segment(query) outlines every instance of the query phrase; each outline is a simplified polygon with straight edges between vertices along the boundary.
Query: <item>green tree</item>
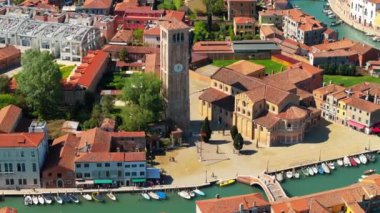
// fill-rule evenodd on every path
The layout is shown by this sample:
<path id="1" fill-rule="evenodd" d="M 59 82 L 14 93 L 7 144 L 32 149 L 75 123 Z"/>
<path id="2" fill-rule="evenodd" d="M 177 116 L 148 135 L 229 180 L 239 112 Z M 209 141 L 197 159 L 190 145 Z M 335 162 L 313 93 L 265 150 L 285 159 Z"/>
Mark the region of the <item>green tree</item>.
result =
<path id="1" fill-rule="evenodd" d="M 233 125 L 230 130 L 230 132 L 232 139 L 233 140 L 239 132 L 238 131 L 237 127 L 234 125 Z"/>
<path id="2" fill-rule="evenodd" d="M 0 94 L 0 108 L 2 108 L 6 106 L 11 104 L 20 106 L 22 103 L 22 99 L 21 101 L 20 97 L 10 94 Z"/>
<path id="3" fill-rule="evenodd" d="M 21 60 L 22 70 L 16 78 L 19 92 L 24 96 L 27 104 L 32 110 L 34 115 L 40 118 L 50 118 L 57 113 L 57 107 L 62 99 L 63 93 L 61 86 L 61 73 L 59 70 L 59 66 L 54 62 L 52 57 L 49 52 L 41 52 L 38 50 L 31 49 L 26 51 L 23 55 Z"/>
<path id="4" fill-rule="evenodd" d="M 234 137 L 233 144 L 234 148 L 240 153 L 240 150 L 243 148 L 244 140 L 240 133 L 239 133 Z"/>
<path id="5" fill-rule="evenodd" d="M 0 93 L 5 93 L 9 92 L 9 86 L 10 80 L 8 76 L 3 75 L 1 76 L 0 77 Z"/>
<path id="6" fill-rule="evenodd" d="M 206 26 L 206 23 L 202 21 L 196 21 L 194 25 L 194 42 L 207 40 L 209 33 Z"/>
<path id="7" fill-rule="evenodd" d="M 121 127 L 123 130 L 132 131 L 139 131 L 146 130 L 147 127 L 149 123 L 154 122 L 154 114 L 150 111 L 139 106 L 134 104 L 130 104 L 128 105 L 122 109 L 122 114 L 121 114 L 123 122 L 122 123 Z"/>
<path id="8" fill-rule="evenodd" d="M 121 61 L 125 61 L 127 56 L 127 52 L 126 48 L 124 48 L 120 50 L 118 54 L 120 62 Z"/>
<path id="9" fill-rule="evenodd" d="M 105 95 L 104 97 L 103 95 L 100 101 L 100 103 L 101 111 L 105 117 L 106 117 L 110 116 L 113 109 L 113 97 L 109 95 Z"/>
<path id="10" fill-rule="evenodd" d="M 206 117 L 202 125 L 200 135 L 201 133 L 202 140 L 205 142 L 209 142 L 209 141 L 211 137 L 212 131 L 210 125 L 210 121 L 209 123 L 208 117 Z"/>
<path id="11" fill-rule="evenodd" d="M 141 29 L 135 29 L 133 32 L 134 40 L 142 41 L 143 35 L 143 30 Z"/>

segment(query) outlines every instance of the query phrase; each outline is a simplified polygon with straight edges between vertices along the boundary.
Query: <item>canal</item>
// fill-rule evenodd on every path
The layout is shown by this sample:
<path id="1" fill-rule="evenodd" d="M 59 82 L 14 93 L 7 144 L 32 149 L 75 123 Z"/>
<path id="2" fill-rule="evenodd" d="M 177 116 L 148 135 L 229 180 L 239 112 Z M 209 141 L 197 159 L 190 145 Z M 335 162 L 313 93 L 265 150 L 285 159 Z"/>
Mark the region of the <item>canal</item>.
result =
<path id="1" fill-rule="evenodd" d="M 322 12 L 323 8 L 323 7 L 327 2 L 328 1 L 316 0 L 290 0 L 290 2 L 293 6 L 297 4 L 300 8 L 302 10 L 308 14 L 313 16 L 320 21 L 324 23 L 329 27 L 339 32 L 339 38 L 343 38 L 343 37 L 356 41 L 362 42 L 375 47 L 380 50 L 380 42 L 374 42 L 371 38 L 367 36 L 363 33 L 355 29 L 344 23 L 338 26 L 332 27 L 330 27 L 331 22 L 336 20 L 335 19 L 331 19 L 327 17 L 327 15 Z"/>

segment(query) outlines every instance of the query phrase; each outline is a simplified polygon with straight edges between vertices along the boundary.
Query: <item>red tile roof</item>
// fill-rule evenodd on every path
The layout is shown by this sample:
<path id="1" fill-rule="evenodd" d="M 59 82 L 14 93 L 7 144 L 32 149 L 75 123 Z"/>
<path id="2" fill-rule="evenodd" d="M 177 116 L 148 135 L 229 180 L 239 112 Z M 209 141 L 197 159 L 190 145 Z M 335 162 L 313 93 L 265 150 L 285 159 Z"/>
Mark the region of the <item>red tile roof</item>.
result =
<path id="1" fill-rule="evenodd" d="M 83 153 L 74 161 L 77 162 L 138 162 L 145 161 L 146 159 L 146 153 L 144 152 L 105 152 L 95 153 L 91 152 L 89 153 Z"/>
<path id="2" fill-rule="evenodd" d="M 84 8 L 93 9 L 110 9 L 112 5 L 113 0 L 85 0 L 84 4 L 83 5 Z"/>
<path id="3" fill-rule="evenodd" d="M 166 11 L 167 13 L 165 17 L 168 18 L 173 18 L 179 21 L 184 21 L 185 17 L 185 12 L 183 11 Z"/>
<path id="4" fill-rule="evenodd" d="M 17 124 L 18 120 L 20 117 L 22 113 L 22 109 L 14 105 L 9 105 L 5 107 L 3 107 L 0 111 L 0 133 L 9 133 L 14 129 Z"/>
<path id="5" fill-rule="evenodd" d="M 114 132 L 110 133 L 112 137 L 127 137 L 140 138 L 138 137 L 145 138 L 146 136 L 146 135 L 144 131 L 120 131 L 118 132 Z"/>
<path id="6" fill-rule="evenodd" d="M 6 206 L 1 208 L 0 209 L 0 213 L 16 213 L 19 211 L 15 208 Z"/>
<path id="7" fill-rule="evenodd" d="M 7 147 L 33 147 L 35 148 L 39 146 L 41 142 L 43 142 L 45 135 L 44 133 L 11 133 L 7 134 L 0 134 L 0 147 L 4 148 Z"/>
<path id="8" fill-rule="evenodd" d="M 271 128 L 277 124 L 281 119 L 276 116 L 275 114 L 268 112 L 268 113 L 253 120 L 254 122 L 254 123 L 267 128 Z"/>
<path id="9" fill-rule="evenodd" d="M 20 57 L 21 55 L 21 51 L 14 46 L 13 45 L 10 45 L 0 48 L 0 61 L 8 58 L 16 56 Z"/>
<path id="10" fill-rule="evenodd" d="M 278 114 L 278 117 L 285 120 L 297 120 L 306 118 L 307 114 L 308 114 L 307 111 L 295 106 L 292 106 L 290 107 L 284 111 Z"/>
<path id="11" fill-rule="evenodd" d="M 196 201 L 196 205 L 200 210 L 203 213 L 224 213 L 239 212 L 240 205 L 243 205 L 243 210 L 248 210 L 252 208 L 254 204 L 258 207 L 269 207 L 269 203 L 264 199 L 262 195 L 258 193 L 253 193 L 255 194 L 250 194 L 234 196 L 230 197 L 222 198 L 216 199 L 218 198 L 206 200 Z"/>
<path id="12" fill-rule="evenodd" d="M 132 41 L 133 39 L 133 31 L 131 30 L 119 30 L 119 32 L 118 30 L 116 34 L 110 41 L 110 42 L 114 42 L 119 43 L 117 42 L 124 43 L 128 43 Z"/>
<path id="13" fill-rule="evenodd" d="M 234 21 L 235 24 L 252 24 L 256 23 L 256 20 L 254 18 L 248 17 L 234 17 L 233 21 Z"/>
<path id="14" fill-rule="evenodd" d="M 220 107 L 229 111 L 233 111 L 234 107 L 234 99 L 232 96 L 222 92 L 214 88 L 207 88 L 199 97 L 199 99 Z"/>
<path id="15" fill-rule="evenodd" d="M 115 11 L 118 11 L 123 12 L 127 9 L 131 7 L 137 7 L 138 5 L 138 0 L 124 0 L 123 2 L 119 3 L 117 3 L 115 7 Z"/>
<path id="16" fill-rule="evenodd" d="M 239 89 L 245 91 L 253 89 L 259 86 L 261 86 L 265 84 L 262 80 L 252 77 L 244 75 L 240 73 L 227 68 L 221 68 L 210 77 L 213 79 L 219 81 L 223 83 Z"/>
<path id="17" fill-rule="evenodd" d="M 253 73 L 260 72 L 264 72 L 265 68 L 264 66 L 254 63 L 250 61 L 245 60 L 240 60 L 226 67 L 237 72 L 241 73 L 245 75 L 249 75 Z"/>
<path id="18" fill-rule="evenodd" d="M 144 54 L 155 53 L 159 53 L 159 48 L 154 47 L 138 46 L 134 46 L 116 45 L 105 45 L 102 50 L 109 53 L 118 52 L 123 49 L 125 48 L 129 54 Z"/>
<path id="19" fill-rule="evenodd" d="M 194 53 L 216 53 L 214 52 L 221 53 L 234 53 L 232 45 L 232 43 L 228 41 L 201 41 L 195 43 L 192 48 Z"/>
<path id="20" fill-rule="evenodd" d="M 159 36 L 160 36 L 160 29 L 159 27 L 155 27 L 153 28 L 145 29 L 144 31 L 144 35 Z"/>
<path id="21" fill-rule="evenodd" d="M 363 99 L 354 97 L 351 97 L 345 100 L 345 101 L 348 106 L 352 106 L 358 109 L 368 112 L 372 112 L 380 110 L 380 105 L 374 103 L 369 101 L 367 101 Z"/>
<path id="22" fill-rule="evenodd" d="M 166 18 L 161 22 L 160 23 L 161 27 L 163 27 L 163 28 L 168 30 L 185 29 L 190 29 L 190 27 L 183 22 L 178 20 L 177 19 L 172 17 L 173 18 Z"/>

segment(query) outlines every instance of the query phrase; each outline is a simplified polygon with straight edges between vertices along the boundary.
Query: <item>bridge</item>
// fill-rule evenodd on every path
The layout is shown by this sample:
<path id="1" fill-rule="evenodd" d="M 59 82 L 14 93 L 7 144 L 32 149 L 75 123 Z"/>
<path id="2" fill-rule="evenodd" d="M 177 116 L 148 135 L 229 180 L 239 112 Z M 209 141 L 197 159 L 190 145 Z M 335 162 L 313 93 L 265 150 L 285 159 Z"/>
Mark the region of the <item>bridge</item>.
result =
<path id="1" fill-rule="evenodd" d="M 265 174 L 262 174 L 257 177 L 249 176 L 238 176 L 237 179 L 238 182 L 246 184 L 253 186 L 253 185 L 257 185 L 261 187 L 264 191 L 270 202 L 281 200 L 288 198 L 281 185 L 275 178 L 276 177 Z"/>

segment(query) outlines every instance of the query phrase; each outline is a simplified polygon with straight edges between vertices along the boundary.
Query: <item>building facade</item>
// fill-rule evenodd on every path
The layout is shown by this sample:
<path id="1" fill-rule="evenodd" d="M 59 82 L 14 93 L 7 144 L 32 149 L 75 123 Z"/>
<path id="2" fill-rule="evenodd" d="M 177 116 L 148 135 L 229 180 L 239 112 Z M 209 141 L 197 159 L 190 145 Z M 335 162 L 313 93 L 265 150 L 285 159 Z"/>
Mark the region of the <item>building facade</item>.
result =
<path id="1" fill-rule="evenodd" d="M 257 13 L 256 8 L 256 0 L 225 0 L 224 2 L 227 10 L 228 16 L 228 20 L 233 20 L 233 18 L 238 16 L 243 17 L 255 17 Z"/>

